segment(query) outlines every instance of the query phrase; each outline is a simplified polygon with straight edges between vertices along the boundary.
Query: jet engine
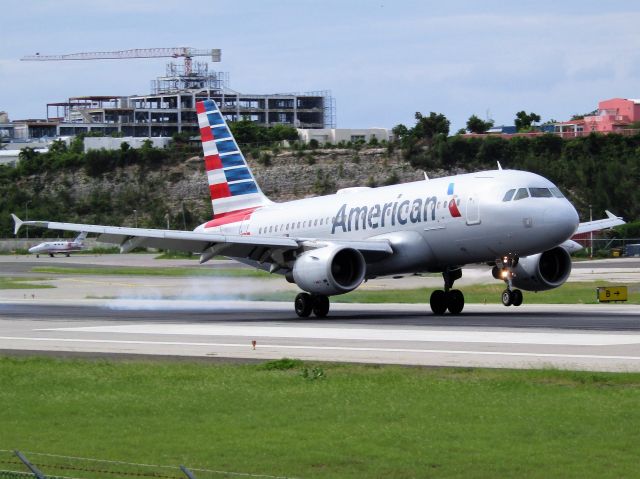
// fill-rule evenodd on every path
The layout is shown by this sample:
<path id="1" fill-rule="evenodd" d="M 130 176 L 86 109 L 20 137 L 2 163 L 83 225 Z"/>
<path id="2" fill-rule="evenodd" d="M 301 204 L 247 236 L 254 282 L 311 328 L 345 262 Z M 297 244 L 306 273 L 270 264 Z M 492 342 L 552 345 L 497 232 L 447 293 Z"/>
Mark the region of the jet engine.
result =
<path id="1" fill-rule="evenodd" d="M 567 250 L 562 247 L 556 247 L 542 253 L 520 258 L 517 265 L 513 271 L 514 273 L 512 283 L 514 287 L 529 291 L 541 291 L 553 289 L 562 285 L 568 278 L 570 274 L 572 266 L 571 258 Z"/>
<path id="2" fill-rule="evenodd" d="M 295 261 L 292 273 L 294 282 L 302 289 L 310 293 L 326 295 L 334 295 L 347 293 L 358 287 L 363 281 L 366 270 L 366 264 L 362 255 L 358 250 L 343 246 L 328 246 L 303 253 Z"/>

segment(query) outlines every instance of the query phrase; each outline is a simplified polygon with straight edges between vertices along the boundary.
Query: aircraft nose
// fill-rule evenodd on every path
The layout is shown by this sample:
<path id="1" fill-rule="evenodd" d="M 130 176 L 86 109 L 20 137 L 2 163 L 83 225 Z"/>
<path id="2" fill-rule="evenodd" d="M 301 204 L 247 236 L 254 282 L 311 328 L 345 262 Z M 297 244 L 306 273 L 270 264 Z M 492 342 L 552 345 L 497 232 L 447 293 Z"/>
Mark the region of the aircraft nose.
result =
<path id="1" fill-rule="evenodd" d="M 572 236 L 577 228 L 579 223 L 578 213 L 570 202 L 564 200 L 563 202 L 545 210 L 544 215 L 544 224 L 548 228 L 550 233 L 557 237 L 560 242 L 564 241 Z"/>

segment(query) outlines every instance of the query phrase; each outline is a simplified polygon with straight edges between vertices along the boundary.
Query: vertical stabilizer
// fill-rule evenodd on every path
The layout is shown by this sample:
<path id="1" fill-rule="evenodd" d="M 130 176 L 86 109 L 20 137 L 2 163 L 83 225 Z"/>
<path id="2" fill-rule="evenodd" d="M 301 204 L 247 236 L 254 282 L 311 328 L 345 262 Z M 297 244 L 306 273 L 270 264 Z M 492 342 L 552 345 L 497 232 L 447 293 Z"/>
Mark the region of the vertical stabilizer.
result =
<path id="1" fill-rule="evenodd" d="M 88 233 L 86 232 L 81 232 L 74 240 L 75 243 L 78 243 L 83 244 L 85 239 L 87 238 Z"/>
<path id="2" fill-rule="evenodd" d="M 208 100 L 196 102 L 196 107 L 204 155 L 205 167 L 207 175 L 214 216 L 214 220 L 225 218 L 235 220 L 257 208 L 271 203 L 260 189 L 224 118 L 213 100 Z"/>

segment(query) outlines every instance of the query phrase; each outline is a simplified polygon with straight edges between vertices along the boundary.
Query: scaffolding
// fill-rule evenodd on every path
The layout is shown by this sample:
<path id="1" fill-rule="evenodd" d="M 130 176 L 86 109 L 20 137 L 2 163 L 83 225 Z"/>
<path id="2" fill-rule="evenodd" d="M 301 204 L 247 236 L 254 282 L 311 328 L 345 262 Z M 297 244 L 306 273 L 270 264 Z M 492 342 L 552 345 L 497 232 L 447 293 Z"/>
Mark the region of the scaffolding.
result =
<path id="1" fill-rule="evenodd" d="M 205 89 L 213 91 L 222 91 L 229 88 L 229 72 L 209 72 L 208 65 L 206 62 L 198 62 L 192 63 L 190 72 L 188 72 L 185 66 L 174 62 L 169 62 L 166 67 L 166 75 L 151 81 L 151 94 L 158 95 L 189 90 L 200 90 Z"/>

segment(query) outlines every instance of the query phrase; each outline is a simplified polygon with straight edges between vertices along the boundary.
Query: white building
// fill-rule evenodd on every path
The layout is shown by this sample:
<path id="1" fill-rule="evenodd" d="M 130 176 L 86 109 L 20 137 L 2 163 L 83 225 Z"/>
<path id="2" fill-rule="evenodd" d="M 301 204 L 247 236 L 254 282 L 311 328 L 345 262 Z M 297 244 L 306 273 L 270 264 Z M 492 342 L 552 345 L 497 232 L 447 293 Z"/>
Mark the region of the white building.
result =
<path id="1" fill-rule="evenodd" d="M 142 147 L 145 141 L 150 140 L 154 148 L 164 148 L 168 146 L 172 139 L 167 137 L 153 137 L 149 138 L 137 137 L 84 137 L 84 151 L 104 149 L 109 150 L 117 150 L 121 148 L 121 144 L 126 142 L 131 148 L 137 149 Z"/>
<path id="2" fill-rule="evenodd" d="M 389 141 L 392 137 L 391 131 L 387 129 L 383 128 L 353 129 L 344 129 L 332 128 L 328 129 L 297 129 L 301 141 L 308 143 L 313 139 L 317 140 L 320 144 L 324 144 L 328 143 L 335 144 L 342 142 L 356 142 L 362 140 L 367 143 L 374 137 L 379 141 Z"/>

